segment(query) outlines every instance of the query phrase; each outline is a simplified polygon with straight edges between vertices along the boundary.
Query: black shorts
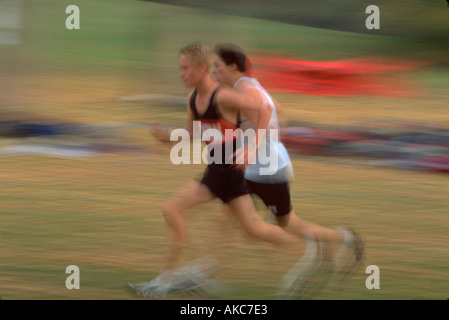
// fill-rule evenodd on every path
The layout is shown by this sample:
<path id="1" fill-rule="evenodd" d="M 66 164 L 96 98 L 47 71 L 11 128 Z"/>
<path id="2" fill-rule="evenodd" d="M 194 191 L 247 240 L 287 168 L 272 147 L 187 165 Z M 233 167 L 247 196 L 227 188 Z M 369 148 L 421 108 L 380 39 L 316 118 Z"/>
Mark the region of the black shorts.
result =
<path id="1" fill-rule="evenodd" d="M 286 215 L 291 212 L 292 208 L 288 183 L 270 184 L 264 184 L 251 181 L 247 181 L 248 186 L 251 194 L 257 195 L 265 204 L 275 216 L 282 216 Z"/>
<path id="2" fill-rule="evenodd" d="M 233 199 L 246 194 L 249 194 L 249 190 L 243 173 L 239 170 L 232 168 L 230 164 L 209 164 L 200 182 L 206 186 L 215 196 L 219 198 L 225 203 L 227 203 Z"/>

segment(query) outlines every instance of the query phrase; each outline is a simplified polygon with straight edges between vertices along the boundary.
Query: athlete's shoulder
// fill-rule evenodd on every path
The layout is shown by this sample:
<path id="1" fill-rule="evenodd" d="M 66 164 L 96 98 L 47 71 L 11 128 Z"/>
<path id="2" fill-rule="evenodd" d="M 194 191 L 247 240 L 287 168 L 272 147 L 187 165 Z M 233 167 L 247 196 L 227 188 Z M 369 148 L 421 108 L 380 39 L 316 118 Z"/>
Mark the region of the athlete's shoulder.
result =
<path id="1" fill-rule="evenodd" d="M 243 94 L 262 95 L 263 88 L 259 85 L 257 81 L 252 81 L 255 79 L 249 78 L 246 79 L 242 81 L 241 81 L 235 86 L 235 90 Z"/>
<path id="2" fill-rule="evenodd" d="M 187 107 L 190 108 L 191 106 L 191 104 L 192 96 L 193 98 L 195 94 L 196 96 L 196 89 L 194 89 L 188 93 L 187 98 Z"/>
<path id="3" fill-rule="evenodd" d="M 191 90 L 188 94 L 187 98 L 188 98 L 189 101 L 193 95 L 196 94 L 196 89 Z"/>
<path id="4" fill-rule="evenodd" d="M 234 89 L 239 91 L 246 90 L 246 89 L 254 87 L 254 83 L 249 79 L 251 78 L 244 78 L 246 79 L 241 79 L 234 87 Z"/>

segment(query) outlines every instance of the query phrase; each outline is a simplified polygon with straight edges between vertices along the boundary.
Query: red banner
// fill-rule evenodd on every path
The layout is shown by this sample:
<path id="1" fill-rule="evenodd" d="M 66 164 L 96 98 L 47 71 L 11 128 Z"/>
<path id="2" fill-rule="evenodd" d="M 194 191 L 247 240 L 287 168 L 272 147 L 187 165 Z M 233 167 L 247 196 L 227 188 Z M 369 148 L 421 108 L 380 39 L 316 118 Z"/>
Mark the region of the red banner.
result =
<path id="1" fill-rule="evenodd" d="M 262 56 L 254 56 L 251 60 L 251 76 L 255 77 L 267 90 L 302 94 L 335 96 L 342 95 L 372 95 L 398 97 L 415 97 L 423 94 L 423 88 L 415 81 L 411 80 L 410 74 L 429 63 L 417 62 L 404 62 L 384 59 L 368 58 L 350 59 L 318 62 L 293 59 L 289 58 Z"/>

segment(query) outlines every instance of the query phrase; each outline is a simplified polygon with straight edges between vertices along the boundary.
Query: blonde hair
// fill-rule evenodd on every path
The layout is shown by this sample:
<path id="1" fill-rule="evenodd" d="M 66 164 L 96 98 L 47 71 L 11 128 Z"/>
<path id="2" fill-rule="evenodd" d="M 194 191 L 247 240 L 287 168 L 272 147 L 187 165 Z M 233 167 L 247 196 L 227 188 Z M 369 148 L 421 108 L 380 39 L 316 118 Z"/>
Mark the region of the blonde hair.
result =
<path id="1" fill-rule="evenodd" d="M 191 42 L 185 46 L 180 49 L 180 54 L 188 56 L 196 66 L 202 63 L 205 63 L 207 67 L 207 71 L 209 71 L 210 67 L 210 53 L 209 48 L 205 45 L 199 42 Z"/>

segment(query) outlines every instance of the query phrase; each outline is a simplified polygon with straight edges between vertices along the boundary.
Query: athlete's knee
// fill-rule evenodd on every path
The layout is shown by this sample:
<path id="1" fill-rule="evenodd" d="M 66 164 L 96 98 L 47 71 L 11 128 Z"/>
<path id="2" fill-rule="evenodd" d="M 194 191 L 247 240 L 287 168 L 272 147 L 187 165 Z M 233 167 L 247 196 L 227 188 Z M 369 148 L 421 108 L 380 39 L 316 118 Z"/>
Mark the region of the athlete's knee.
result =
<path id="1" fill-rule="evenodd" d="M 248 235 L 254 238 L 259 239 L 264 239 L 266 234 L 266 227 L 264 223 L 253 223 L 253 224 L 245 226 L 245 230 Z"/>
<path id="2" fill-rule="evenodd" d="M 276 219 L 278 224 L 281 228 L 286 229 L 288 226 L 290 221 L 291 213 L 291 212 L 281 216 L 276 216 Z"/>
<path id="3" fill-rule="evenodd" d="M 173 217 L 175 217 L 180 213 L 178 208 L 174 205 L 172 201 L 168 200 L 167 200 L 163 203 L 161 208 L 162 212 L 163 215 L 165 219 L 169 219 Z"/>
<path id="4" fill-rule="evenodd" d="M 175 240 L 183 242 L 185 234 L 184 220 L 182 216 L 176 208 L 176 207 L 172 205 L 169 201 L 165 201 L 162 206 L 162 213 L 165 221 Z"/>
<path id="5" fill-rule="evenodd" d="M 245 230 L 248 236 L 255 238 L 259 238 L 260 234 L 256 228 L 249 227 L 251 228 L 246 228 Z"/>
<path id="6" fill-rule="evenodd" d="M 169 215 L 173 212 L 173 208 L 172 207 L 168 201 L 167 201 L 163 203 L 161 207 L 162 212 L 164 216 L 168 216 Z"/>

